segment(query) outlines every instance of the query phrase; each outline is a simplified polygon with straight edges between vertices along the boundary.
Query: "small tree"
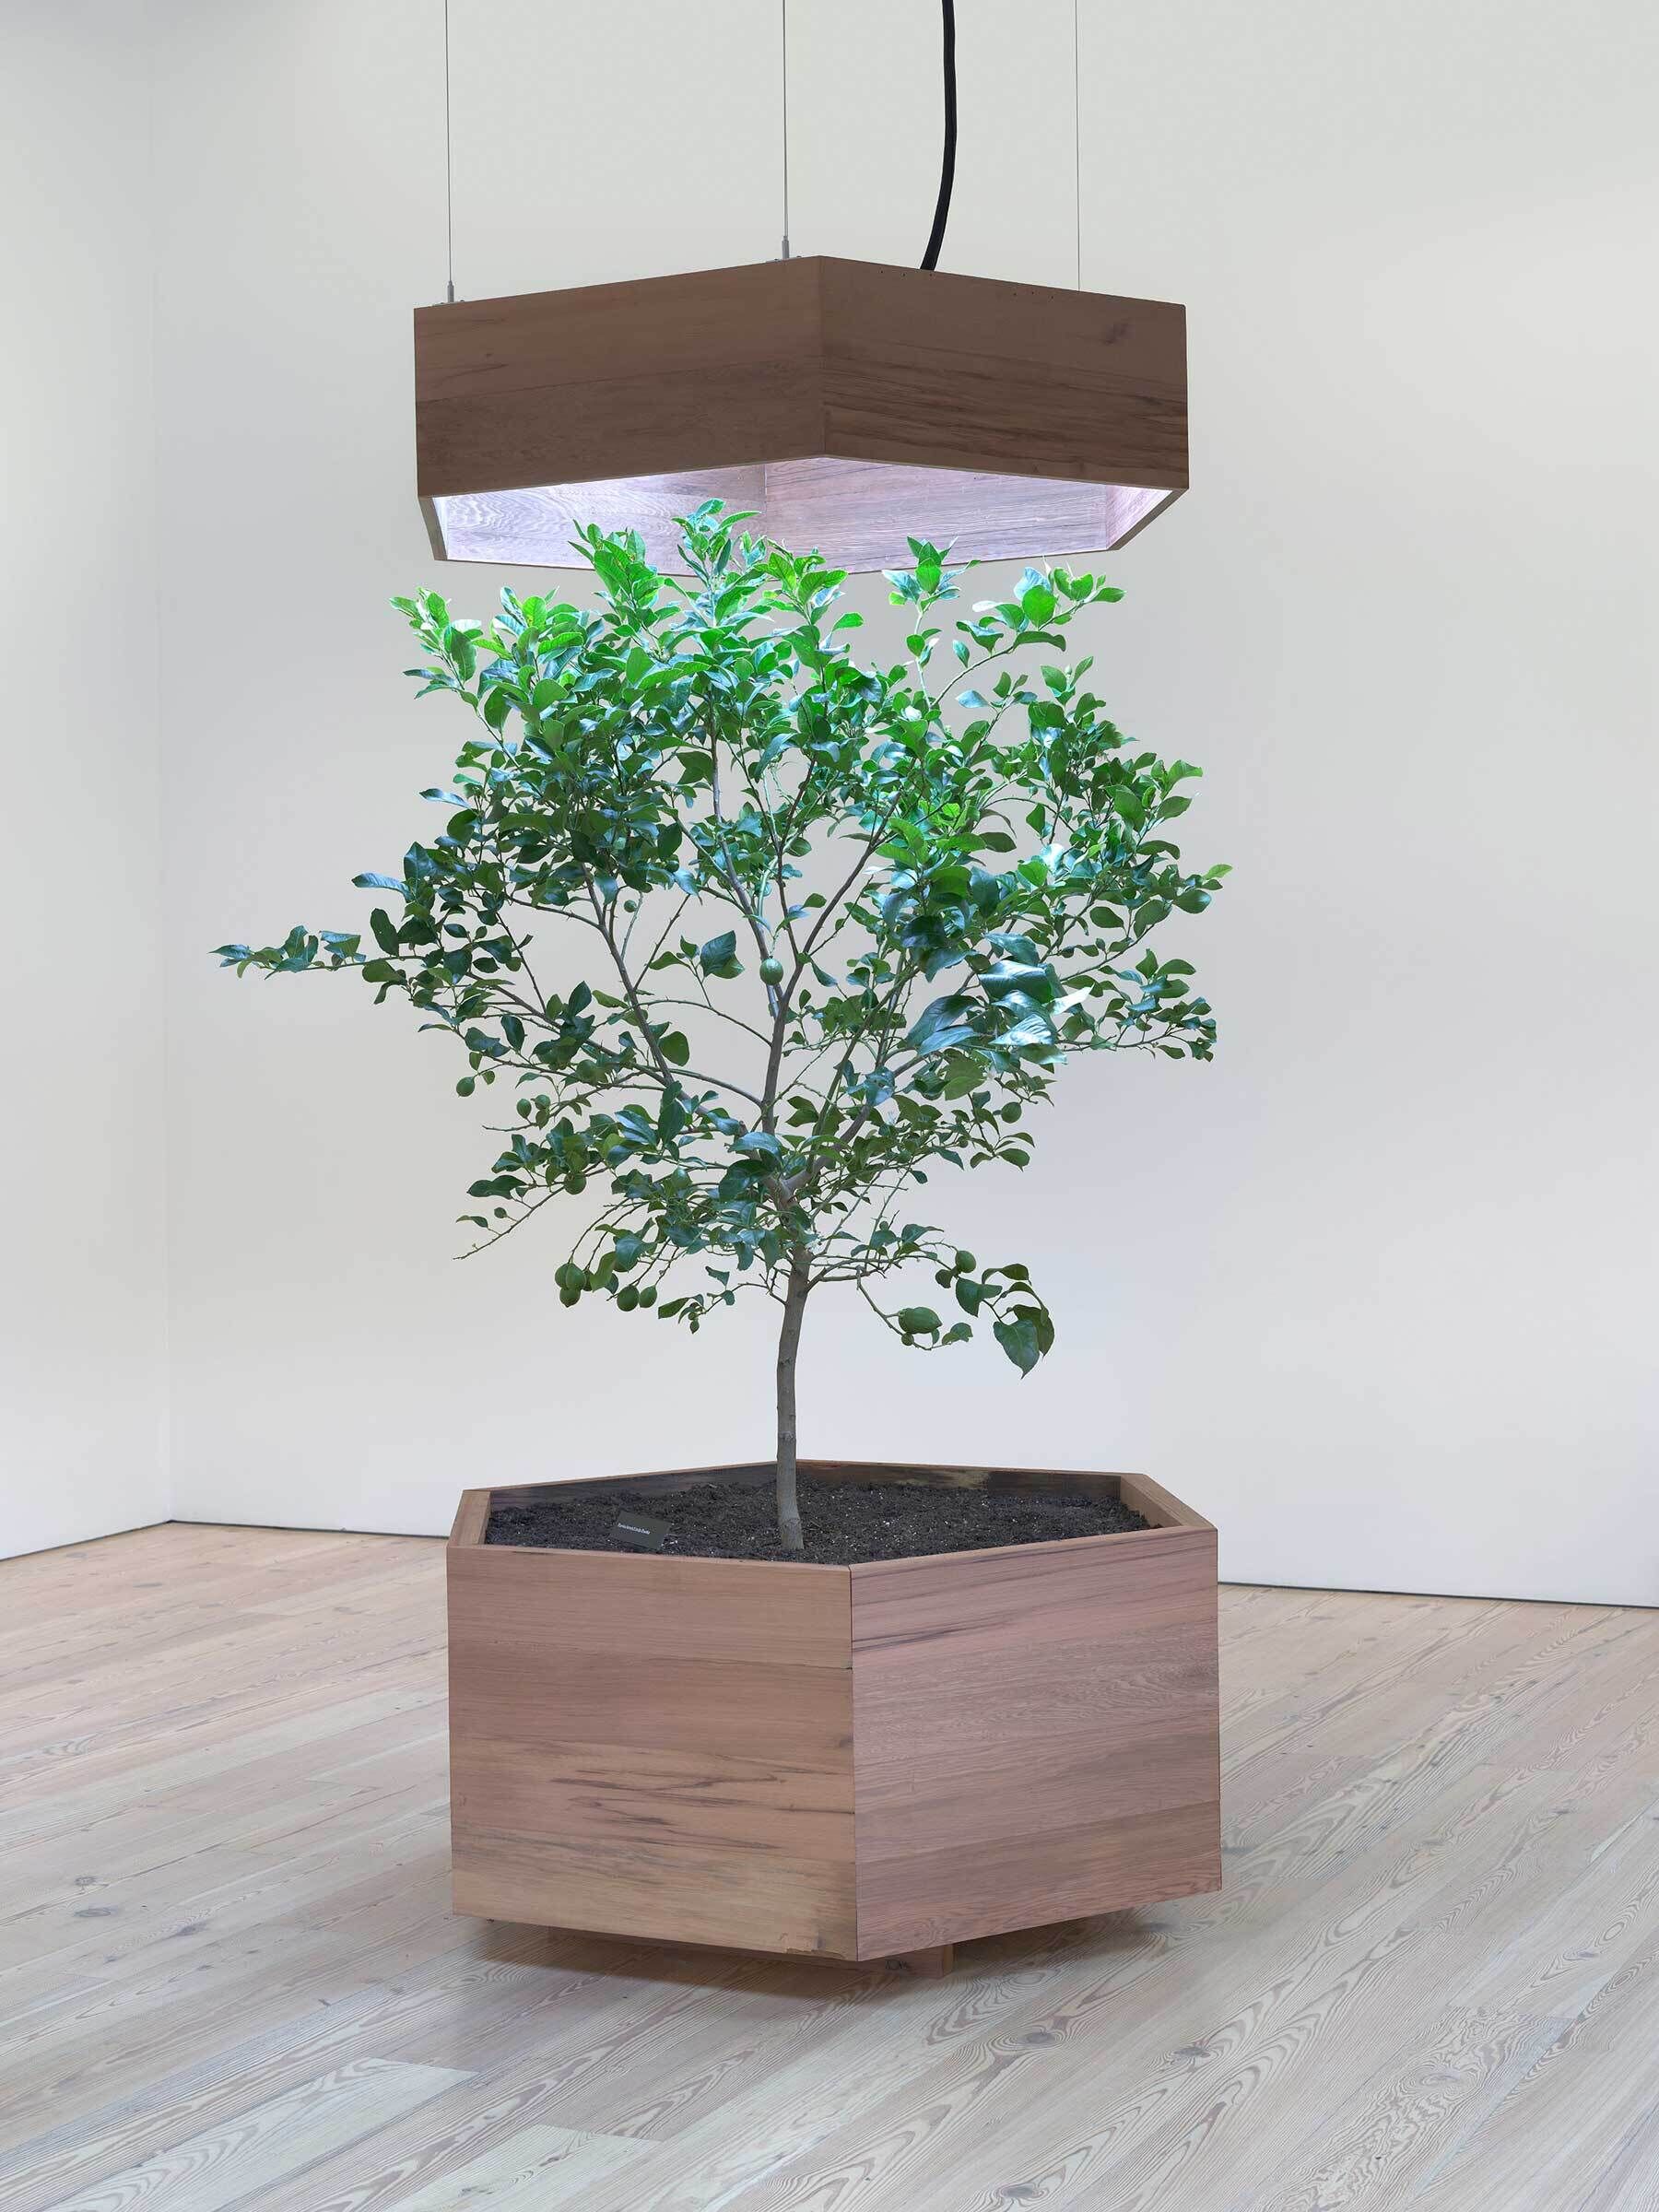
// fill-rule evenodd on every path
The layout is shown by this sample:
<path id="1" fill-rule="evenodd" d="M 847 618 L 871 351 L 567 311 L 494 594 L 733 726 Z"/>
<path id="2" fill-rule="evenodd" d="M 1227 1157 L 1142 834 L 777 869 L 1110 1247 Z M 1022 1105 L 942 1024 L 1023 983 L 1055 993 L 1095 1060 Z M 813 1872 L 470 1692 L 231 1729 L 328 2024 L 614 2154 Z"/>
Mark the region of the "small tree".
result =
<path id="1" fill-rule="evenodd" d="M 824 1283 L 851 1283 L 907 1346 L 959 1344 L 983 1319 L 1022 1375 L 1051 1347 L 1053 1324 L 1023 1264 L 989 1266 L 898 1209 L 932 1164 L 1027 1166 L 1034 1145 L 1026 1119 L 1070 1053 L 1137 1050 L 1208 1059 L 1216 1026 L 1184 959 L 1159 959 L 1144 941 L 1172 911 L 1202 912 L 1225 870 L 1186 873 L 1166 832 L 1197 769 L 1132 749 L 1083 683 L 1089 659 L 1021 674 L 1004 664 L 1029 648 L 1058 653 L 1080 612 L 1123 595 L 1091 576 L 1028 569 L 1009 600 L 979 605 L 945 648 L 936 612 L 958 593 L 940 549 L 912 539 L 914 568 L 888 579 L 908 620 L 907 664 L 865 666 L 848 650 L 859 615 L 833 612 L 844 577 L 818 559 L 752 541 L 712 501 L 683 524 L 688 582 L 657 571 L 632 534 L 583 533 L 580 547 L 601 588 L 597 612 L 506 592 L 491 629 L 454 618 L 435 592 L 395 601 L 425 651 L 420 689 L 454 694 L 476 719 L 448 788 L 423 794 L 450 811 L 443 833 L 407 851 L 401 876 L 358 876 L 402 902 L 371 912 L 372 953 L 357 934 L 294 928 L 279 946 L 218 947 L 224 964 L 279 973 L 350 968 L 456 1037 L 469 1062 L 457 1091 L 510 1080 L 520 1093 L 490 1174 L 472 1185 L 474 1251 L 500 1241 L 559 1194 L 588 1195 L 586 1224 L 555 1277 L 564 1305 L 593 1296 L 689 1325 L 758 1288 L 782 1308 L 776 1367 L 777 1489 L 782 1544 L 799 1549 L 795 1362 L 806 1300 Z M 880 1300 L 877 1289 L 911 1263 L 927 1264 L 956 1312 Z M 549 987 L 561 929 L 593 962 L 592 979 Z M 696 1288 L 670 1279 L 692 1255 L 705 1255 Z"/>

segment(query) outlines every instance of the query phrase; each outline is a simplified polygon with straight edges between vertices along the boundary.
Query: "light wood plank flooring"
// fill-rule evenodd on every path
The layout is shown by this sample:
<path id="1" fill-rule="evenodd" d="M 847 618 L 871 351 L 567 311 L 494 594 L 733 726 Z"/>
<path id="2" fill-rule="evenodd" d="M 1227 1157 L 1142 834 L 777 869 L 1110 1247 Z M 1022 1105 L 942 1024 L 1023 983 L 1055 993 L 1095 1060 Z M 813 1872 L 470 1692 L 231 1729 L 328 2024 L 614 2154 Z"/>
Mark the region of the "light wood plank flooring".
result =
<path id="1" fill-rule="evenodd" d="M 1032 2205 L 1136 2212 L 1312 2212 L 1412 2206 L 1425 2212 L 1653 2212 L 1659 2206 L 1659 1612 L 1233 1588 L 1223 1594 L 1228 1885 L 1221 1895 L 959 1947 L 951 1979 L 647 1948 L 451 1918 L 447 1898 L 441 1547 L 426 1540 L 170 1525 L 0 1566 L 0 2202 L 11 2212 L 990 2212 Z"/>

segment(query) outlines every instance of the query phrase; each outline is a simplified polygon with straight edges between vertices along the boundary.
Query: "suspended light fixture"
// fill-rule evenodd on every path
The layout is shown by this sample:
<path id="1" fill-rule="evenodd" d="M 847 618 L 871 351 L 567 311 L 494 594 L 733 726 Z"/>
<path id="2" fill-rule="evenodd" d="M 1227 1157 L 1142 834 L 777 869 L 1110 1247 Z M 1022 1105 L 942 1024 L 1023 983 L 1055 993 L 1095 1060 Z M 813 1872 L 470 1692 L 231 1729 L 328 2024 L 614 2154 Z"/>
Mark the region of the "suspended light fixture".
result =
<path id="1" fill-rule="evenodd" d="M 936 272 L 955 166 L 954 8 L 945 0 L 946 153 L 933 230 L 921 269 L 789 253 L 770 263 L 457 304 L 416 310 L 417 488 L 439 559 L 573 568 L 576 524 L 638 529 L 656 563 L 674 566 L 677 516 L 711 496 L 757 516 L 756 531 L 855 571 L 905 563 L 911 535 L 925 535 L 971 559 L 1099 552 L 1123 545 L 1187 488 L 1185 312 L 1180 305 Z"/>

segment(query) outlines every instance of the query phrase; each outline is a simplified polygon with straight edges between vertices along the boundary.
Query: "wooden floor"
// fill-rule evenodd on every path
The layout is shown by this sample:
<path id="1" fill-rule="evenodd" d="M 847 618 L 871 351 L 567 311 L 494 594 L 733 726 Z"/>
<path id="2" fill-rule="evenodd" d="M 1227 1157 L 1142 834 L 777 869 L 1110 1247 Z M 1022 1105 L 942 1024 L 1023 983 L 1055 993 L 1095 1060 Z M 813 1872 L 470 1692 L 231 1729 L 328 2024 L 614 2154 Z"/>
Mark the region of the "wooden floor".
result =
<path id="1" fill-rule="evenodd" d="M 960 1947 L 952 1979 L 650 1949 L 453 1919 L 448 1914 L 441 1546 L 425 1540 L 170 1526 L 0 1565 L 0 2201 L 9 2212 L 982 2212 L 1034 2205 L 1134 2212 L 1307 2212 L 1411 2206 L 1426 2212 L 1653 2212 L 1659 2204 L 1659 1612 L 1240 1589 L 1222 1593 L 1228 1886 L 1220 1895 Z"/>

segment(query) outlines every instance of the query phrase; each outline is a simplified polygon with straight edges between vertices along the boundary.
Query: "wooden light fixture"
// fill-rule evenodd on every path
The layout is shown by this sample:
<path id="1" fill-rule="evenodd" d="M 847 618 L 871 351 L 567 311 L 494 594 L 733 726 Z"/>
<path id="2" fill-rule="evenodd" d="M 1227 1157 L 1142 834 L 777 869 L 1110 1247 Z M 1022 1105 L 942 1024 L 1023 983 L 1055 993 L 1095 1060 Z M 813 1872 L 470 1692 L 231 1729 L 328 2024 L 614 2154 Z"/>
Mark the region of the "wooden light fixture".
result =
<path id="1" fill-rule="evenodd" d="M 912 537 L 929 539 L 965 559 L 1095 552 L 1121 547 L 1188 486 L 1184 309 L 1177 305 L 1082 292 L 1080 134 L 1074 130 L 1079 246 L 1077 291 L 936 272 L 952 194 L 957 147 L 956 0 L 941 0 L 944 130 L 938 200 L 920 269 L 791 254 L 788 215 L 787 0 L 781 0 L 783 110 L 783 238 L 779 260 L 719 270 L 456 304 L 452 264 L 447 304 L 415 311 L 418 490 L 437 558 L 557 567 L 583 566 L 571 543 L 579 525 L 638 530 L 655 566 L 673 569 L 679 556 L 677 519 L 712 497 L 754 517 L 754 532 L 853 571 L 907 566 Z"/>
<path id="2" fill-rule="evenodd" d="M 965 559 L 1093 552 L 1122 546 L 1188 485 L 1184 312 L 1177 305 L 821 256 L 416 310 L 418 490 L 438 559 L 577 567 L 571 542 L 578 523 L 639 529 L 653 561 L 673 566 L 677 517 L 710 496 L 756 515 L 755 531 L 855 571 L 906 565 L 910 535 L 930 537 Z"/>

